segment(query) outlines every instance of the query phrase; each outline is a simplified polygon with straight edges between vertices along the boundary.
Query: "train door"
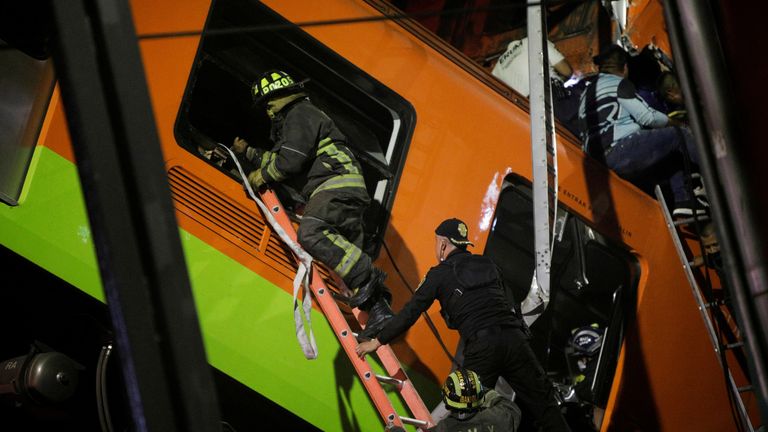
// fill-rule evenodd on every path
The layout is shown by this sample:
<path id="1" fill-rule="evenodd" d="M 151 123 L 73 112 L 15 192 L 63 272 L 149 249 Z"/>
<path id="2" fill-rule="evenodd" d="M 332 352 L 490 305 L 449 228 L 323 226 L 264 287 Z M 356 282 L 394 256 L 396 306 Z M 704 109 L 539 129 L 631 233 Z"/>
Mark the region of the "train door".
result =
<path id="1" fill-rule="evenodd" d="M 530 326 L 532 334 L 531 345 L 540 362 L 558 389 L 567 409 L 568 419 L 574 430 L 592 430 L 607 402 L 626 328 L 632 322 L 639 276 L 635 259 L 624 246 L 609 240 L 562 206 L 558 212 L 551 270 L 549 304 Z M 492 258 L 502 270 L 506 286 L 518 301 L 525 298 L 531 285 L 535 266 L 534 259 L 532 192 L 529 184 L 519 177 L 509 176 L 503 185 L 484 254 Z"/>

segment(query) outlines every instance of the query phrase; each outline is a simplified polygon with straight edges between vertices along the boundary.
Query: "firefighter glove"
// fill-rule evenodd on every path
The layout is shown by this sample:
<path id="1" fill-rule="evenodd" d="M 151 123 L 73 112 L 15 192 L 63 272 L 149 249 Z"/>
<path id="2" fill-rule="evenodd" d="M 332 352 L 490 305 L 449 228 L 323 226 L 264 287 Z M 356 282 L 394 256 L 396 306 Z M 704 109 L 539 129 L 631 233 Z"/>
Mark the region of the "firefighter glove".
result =
<path id="1" fill-rule="evenodd" d="M 253 147 L 248 147 L 245 152 L 246 158 L 254 164 L 263 167 L 264 163 L 263 162 L 265 152 L 259 148 Z"/>
<path id="2" fill-rule="evenodd" d="M 239 154 L 245 152 L 248 147 L 248 142 L 243 139 L 239 137 L 235 137 L 235 138 L 231 147 L 231 149 L 234 153 Z"/>
<path id="3" fill-rule="evenodd" d="M 254 189 L 258 189 L 266 183 L 263 177 L 260 169 L 251 172 L 248 176 L 248 180 L 251 185 Z"/>

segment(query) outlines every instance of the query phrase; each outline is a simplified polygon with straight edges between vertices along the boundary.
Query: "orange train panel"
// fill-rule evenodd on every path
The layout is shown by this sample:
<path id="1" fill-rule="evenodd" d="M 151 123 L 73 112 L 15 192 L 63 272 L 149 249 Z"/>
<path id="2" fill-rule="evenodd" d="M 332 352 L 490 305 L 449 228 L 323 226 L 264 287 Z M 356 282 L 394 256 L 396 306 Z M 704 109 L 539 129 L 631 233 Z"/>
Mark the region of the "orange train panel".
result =
<path id="1" fill-rule="evenodd" d="M 49 148 L 61 156 L 74 163 L 74 156 L 64 110 L 58 85 L 52 95 L 43 129 L 40 136 L 39 141 L 41 144 Z"/>
<path id="2" fill-rule="evenodd" d="M 531 178 L 528 114 L 500 93 L 483 84 L 458 65 L 440 55 L 395 23 L 383 21 L 348 25 L 310 27 L 304 30 L 413 103 L 418 119 L 385 236 L 394 258 L 414 285 L 433 263 L 432 231 L 438 221 L 453 215 L 468 222 L 476 252 L 484 249 L 501 183 L 506 174 L 512 173 Z M 640 270 L 636 319 L 627 329 L 603 429 L 626 430 L 638 418 L 652 418 L 659 430 L 734 430 L 732 423 L 722 410 L 729 405 L 716 359 L 709 348 L 706 334 L 655 201 L 582 154 L 575 142 L 559 137 L 558 152 L 561 202 L 600 232 L 630 247 L 638 258 Z M 181 166 L 203 179 L 235 205 L 248 206 L 241 187 L 178 146 L 172 130 L 199 40 L 198 36 L 139 40 L 159 134 L 168 167 Z M 183 13 L 157 13 L 157 2 L 132 1 L 137 31 L 144 33 L 201 29 L 207 13 L 208 1 L 184 2 Z M 178 212 L 180 226 L 290 292 L 291 280 L 280 267 L 258 260 L 219 233 L 215 228 Z M 377 16 L 375 10 L 363 1 L 331 0 L 323 2 L 267 1 L 272 8 L 294 22 Z M 394 348 L 401 360 L 412 365 L 421 363 L 437 382 L 449 372 L 450 364 L 422 321 Z M 57 107 L 44 144 L 54 149 L 65 141 L 65 128 L 56 126 Z M 395 278 L 389 278 L 397 310 L 410 295 L 404 284 Z M 446 329 L 435 308 L 429 310 L 449 347 L 455 347 L 456 334 Z M 392 269 L 387 259 L 380 259 L 379 266 Z M 637 20 L 633 31 L 646 31 Z"/>
<path id="3" fill-rule="evenodd" d="M 488 91 L 452 62 L 430 54 L 414 36 L 401 32 L 393 22 L 327 27 L 312 27 L 305 30 L 413 102 L 419 118 L 387 232 L 387 241 L 405 240 L 394 259 L 410 261 L 420 275 L 433 264 L 431 245 L 433 225 L 443 217 L 456 216 L 467 221 L 478 251 L 484 248 L 488 227 L 484 216 L 494 205 L 502 178 L 509 171 L 531 178 L 528 115 L 497 93 Z M 733 425 L 721 415 L 728 403 L 725 389 L 717 383 L 706 382 L 700 376 L 719 377 L 719 365 L 707 346 L 708 340 L 682 270 L 678 265 L 657 202 L 584 156 L 575 144 L 561 141 L 558 147 L 561 201 L 600 230 L 634 249 L 642 266 L 636 322 L 628 330 L 606 424 L 610 424 L 615 415 L 616 424 L 630 424 L 633 416 L 655 416 L 660 430 L 684 430 L 692 427 L 732 429 Z M 344 2 L 335 7 L 270 1 L 271 6 L 294 22 L 372 15 L 371 7 L 361 2 Z M 418 358 L 439 376 L 444 376 L 451 366 L 435 344 L 426 338 L 426 328 L 412 330 L 406 338 L 409 346 L 418 348 Z M 396 309 L 409 296 L 403 286 L 392 278 Z M 689 397 L 692 391 L 707 394 L 706 399 Z M 696 363 L 692 374 L 691 359 Z M 387 47 L 380 51 L 370 47 Z"/>
<path id="4" fill-rule="evenodd" d="M 640 49 L 648 44 L 652 43 L 658 47 L 669 56 L 672 52 L 663 16 L 663 8 L 661 0 L 634 0 L 629 4 L 627 16 L 627 26 L 625 33 L 633 43 Z"/>

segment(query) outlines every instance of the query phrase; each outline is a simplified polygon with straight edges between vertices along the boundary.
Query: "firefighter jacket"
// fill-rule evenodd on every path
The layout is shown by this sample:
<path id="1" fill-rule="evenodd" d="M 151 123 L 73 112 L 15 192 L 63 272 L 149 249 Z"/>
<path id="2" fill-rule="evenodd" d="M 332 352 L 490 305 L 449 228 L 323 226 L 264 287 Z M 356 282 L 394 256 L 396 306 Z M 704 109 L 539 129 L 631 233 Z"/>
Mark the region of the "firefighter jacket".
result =
<path id="1" fill-rule="evenodd" d="M 465 340 L 472 337 L 478 330 L 496 326 L 522 328 L 522 322 L 513 311 L 513 305 L 509 303 L 499 271 L 493 261 L 487 257 L 472 254 L 466 250 L 456 249 L 448 255 L 444 261 L 430 269 L 411 299 L 403 308 L 385 327 L 376 338 L 385 345 L 412 326 L 421 314 L 427 310 L 435 300 L 439 301 L 442 308 L 441 312 L 449 328 L 456 329 Z"/>
<path id="2" fill-rule="evenodd" d="M 434 427 L 429 429 L 429 432 L 473 432 L 471 431 L 484 432 L 490 431 L 497 432 L 513 432 L 517 431 L 521 418 L 521 410 L 513 401 L 497 393 L 495 390 L 491 389 L 486 393 L 484 402 L 480 411 L 470 417 L 462 419 L 456 413 L 452 413 L 447 417 L 442 420 Z"/>
<path id="3" fill-rule="evenodd" d="M 329 117 L 306 98 L 300 98 L 286 106 L 272 118 L 271 138 L 275 146 L 262 156 L 260 166 L 261 174 L 266 183 L 281 182 L 301 193 L 304 199 L 308 200 L 313 194 L 319 191 L 352 187 L 365 189 L 361 166 L 346 144 L 346 138 Z"/>

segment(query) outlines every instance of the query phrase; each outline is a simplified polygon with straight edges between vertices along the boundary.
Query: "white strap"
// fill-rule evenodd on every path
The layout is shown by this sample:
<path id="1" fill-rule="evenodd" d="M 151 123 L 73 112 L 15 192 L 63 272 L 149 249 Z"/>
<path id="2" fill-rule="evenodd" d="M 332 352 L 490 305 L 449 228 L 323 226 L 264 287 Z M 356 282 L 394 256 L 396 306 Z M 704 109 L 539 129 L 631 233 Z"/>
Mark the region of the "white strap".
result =
<path id="1" fill-rule="evenodd" d="M 222 144 L 217 144 L 227 150 L 238 169 L 244 185 L 250 197 L 255 201 L 274 231 L 298 258 L 299 264 L 296 276 L 294 280 L 293 302 L 294 318 L 297 338 L 304 354 L 307 359 L 315 359 L 319 355 L 314 335 L 311 326 L 311 310 L 312 306 L 309 283 L 312 264 L 312 257 L 287 235 L 284 228 L 278 223 L 265 204 L 258 197 L 249 183 L 241 165 L 232 150 Z M 301 308 L 298 304 L 297 299 L 299 291 L 303 284 L 304 292 Z M 307 334 L 301 312 L 302 308 L 306 326 L 309 330 L 309 336 Z"/>
<path id="2" fill-rule="evenodd" d="M 528 294 L 521 304 L 521 311 L 526 325 L 531 326 L 535 320 L 539 318 L 549 304 L 549 294 L 547 291 L 543 290 L 537 280 L 536 272 L 534 271 L 531 284 L 530 289 Z"/>

